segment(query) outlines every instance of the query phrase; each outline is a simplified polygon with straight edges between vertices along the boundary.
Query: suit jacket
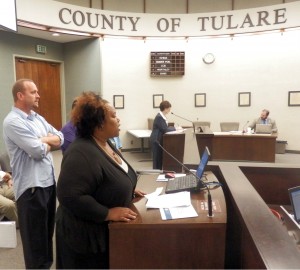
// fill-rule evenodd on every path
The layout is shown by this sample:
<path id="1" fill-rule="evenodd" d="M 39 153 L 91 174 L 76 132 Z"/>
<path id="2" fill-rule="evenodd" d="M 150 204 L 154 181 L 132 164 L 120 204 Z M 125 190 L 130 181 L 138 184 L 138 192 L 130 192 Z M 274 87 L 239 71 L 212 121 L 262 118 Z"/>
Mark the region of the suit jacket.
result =
<path id="1" fill-rule="evenodd" d="M 160 113 L 158 113 L 155 118 L 153 124 L 153 128 L 152 132 L 150 136 L 150 140 L 153 144 L 157 139 L 161 144 L 162 142 L 162 138 L 165 133 L 170 131 L 174 131 L 177 130 L 173 127 L 168 127 L 166 122 L 165 120 Z"/>
<path id="2" fill-rule="evenodd" d="M 265 125 L 266 124 L 271 124 L 272 126 L 272 132 L 276 132 L 278 131 L 275 120 L 270 119 L 272 118 L 267 118 L 266 121 Z M 256 126 L 256 124 L 264 124 L 262 119 L 260 117 L 257 119 L 253 120 L 253 122 L 249 125 L 248 126 L 248 127 L 252 127 L 250 128 L 255 130 Z"/>
<path id="3" fill-rule="evenodd" d="M 57 197 L 59 201 L 56 218 L 56 230 L 61 232 L 65 237 L 65 241 L 75 252 L 82 253 L 95 253 L 101 251 L 105 251 L 108 246 L 108 222 L 105 220 L 110 208 L 117 207 L 128 207 L 132 199 L 137 180 L 136 174 L 134 170 L 122 156 L 120 152 L 116 150 L 117 154 L 128 164 L 128 172 L 126 172 L 112 160 L 108 158 L 106 153 L 91 139 L 77 138 L 68 148 L 63 157 L 59 179 L 57 183 Z M 113 147 L 110 141 L 107 142 Z"/>

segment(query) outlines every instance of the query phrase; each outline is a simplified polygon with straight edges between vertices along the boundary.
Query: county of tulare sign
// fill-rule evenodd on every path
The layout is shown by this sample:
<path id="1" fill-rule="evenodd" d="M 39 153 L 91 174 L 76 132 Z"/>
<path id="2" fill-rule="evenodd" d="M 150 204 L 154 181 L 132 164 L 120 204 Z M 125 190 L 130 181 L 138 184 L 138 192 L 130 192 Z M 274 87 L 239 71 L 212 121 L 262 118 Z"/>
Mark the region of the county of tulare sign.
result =
<path id="1" fill-rule="evenodd" d="M 243 10 L 227 11 L 208 13 L 174 14 L 162 14 L 136 13 L 112 11 L 81 7 L 60 2 L 47 0 L 40 1 L 30 0 L 17 0 L 17 19 L 23 21 L 51 27 L 94 34 L 151 37 L 162 37 L 166 36 L 171 37 L 187 37 L 244 33 L 266 31 L 297 27 L 300 26 L 300 1 L 290 3 Z"/>

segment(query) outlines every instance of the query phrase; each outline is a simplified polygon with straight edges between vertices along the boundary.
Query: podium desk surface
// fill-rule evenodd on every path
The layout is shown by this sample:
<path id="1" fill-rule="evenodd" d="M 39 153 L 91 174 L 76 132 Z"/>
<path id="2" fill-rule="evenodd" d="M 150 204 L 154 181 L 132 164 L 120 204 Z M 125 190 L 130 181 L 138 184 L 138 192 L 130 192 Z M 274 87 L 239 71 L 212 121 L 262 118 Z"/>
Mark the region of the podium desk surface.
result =
<path id="1" fill-rule="evenodd" d="M 202 190 L 195 193 L 191 193 L 191 201 L 199 217 L 169 220 L 162 220 L 159 209 L 146 209 L 146 198 L 135 198 L 131 206 L 132 210 L 138 213 L 136 220 L 127 223 L 117 222 L 109 223 L 110 254 L 110 268 L 145 268 L 149 269 L 194 268 L 213 268 L 215 269 L 224 268 L 225 258 L 225 247 L 227 214 L 225 200 L 222 187 L 211 188 L 212 201 L 218 204 L 218 210 L 213 212 L 214 216 L 211 218 L 207 216 L 207 210 L 201 208 L 201 202 L 207 200 L 207 190 Z M 157 187 L 166 186 L 166 182 L 156 182 L 158 174 L 141 175 L 138 181 L 137 188 L 147 193 L 153 193 Z M 215 176 L 209 171 L 206 177 L 211 181 L 216 180 Z"/>
<path id="2" fill-rule="evenodd" d="M 136 220 L 130 223 L 132 225 L 161 224 L 165 225 L 170 224 L 196 224 L 199 226 L 206 223 L 210 224 L 225 223 L 227 219 L 225 198 L 221 187 L 213 188 L 213 185 L 210 190 L 213 201 L 217 201 L 219 207 L 213 218 L 209 218 L 207 215 L 207 211 L 203 211 L 201 208 L 200 203 L 207 200 L 207 190 L 203 189 L 197 192 L 191 192 L 191 201 L 193 206 L 198 214 L 198 217 L 179 219 L 169 220 L 165 221 L 161 219 L 160 213 L 158 209 L 147 209 L 146 206 L 147 199 L 142 197 L 143 198 L 135 198 L 133 202 L 133 210 L 138 211 L 138 216 Z M 153 193 L 157 187 L 165 187 L 166 182 L 162 182 L 156 181 L 158 175 L 142 175 L 138 181 L 137 189 L 139 189 L 147 193 Z M 208 181 L 218 181 L 212 172 L 205 172 L 207 176 Z M 164 191 L 161 193 L 164 194 Z"/>

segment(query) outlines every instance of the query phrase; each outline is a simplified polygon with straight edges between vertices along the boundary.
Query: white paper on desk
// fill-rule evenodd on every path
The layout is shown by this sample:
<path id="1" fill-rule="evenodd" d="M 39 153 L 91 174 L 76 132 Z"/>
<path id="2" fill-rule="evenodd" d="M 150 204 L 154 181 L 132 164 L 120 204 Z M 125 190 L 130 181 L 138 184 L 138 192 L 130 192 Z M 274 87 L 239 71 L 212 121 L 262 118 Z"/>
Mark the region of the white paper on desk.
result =
<path id="1" fill-rule="evenodd" d="M 165 174 L 160 174 L 157 179 L 156 181 L 159 181 L 157 182 L 162 181 L 160 182 L 168 181 L 168 178 L 165 177 Z M 186 176 L 186 174 L 174 174 L 176 179 L 176 177 L 179 177 Z"/>
<path id="2" fill-rule="evenodd" d="M 186 206 L 169 208 L 160 208 L 160 212 L 161 214 L 162 220 L 167 220 L 176 219 L 193 217 L 197 217 L 198 215 L 193 206 L 191 204 L 190 206 Z"/>
<path id="3" fill-rule="evenodd" d="M 171 194 L 166 194 L 158 196 L 151 196 L 148 200 L 146 204 L 147 209 L 148 208 L 167 208 L 183 206 L 187 206 L 191 205 L 190 192 L 186 191 L 182 191 L 184 192 L 180 192 Z"/>
<path id="4" fill-rule="evenodd" d="M 154 192 L 144 195 L 144 197 L 146 197 L 149 201 L 149 198 L 154 197 L 158 197 L 161 193 L 163 189 L 163 187 L 158 187 Z"/>
<path id="5" fill-rule="evenodd" d="M 164 133 L 167 134 L 179 134 L 184 132 L 185 131 L 187 130 L 185 129 L 178 129 L 180 130 L 171 131 Z"/>

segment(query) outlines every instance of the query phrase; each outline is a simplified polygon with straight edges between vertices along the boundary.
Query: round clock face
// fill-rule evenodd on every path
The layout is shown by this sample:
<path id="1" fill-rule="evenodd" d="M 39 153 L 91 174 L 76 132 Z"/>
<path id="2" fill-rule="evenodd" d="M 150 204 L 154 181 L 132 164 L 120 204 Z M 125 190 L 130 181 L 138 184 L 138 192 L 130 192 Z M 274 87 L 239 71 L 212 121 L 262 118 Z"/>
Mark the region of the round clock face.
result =
<path id="1" fill-rule="evenodd" d="M 211 53 L 206 53 L 208 54 L 204 55 L 203 59 L 204 63 L 209 64 L 213 63 L 215 60 L 215 58 L 213 54 Z"/>

